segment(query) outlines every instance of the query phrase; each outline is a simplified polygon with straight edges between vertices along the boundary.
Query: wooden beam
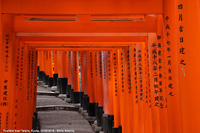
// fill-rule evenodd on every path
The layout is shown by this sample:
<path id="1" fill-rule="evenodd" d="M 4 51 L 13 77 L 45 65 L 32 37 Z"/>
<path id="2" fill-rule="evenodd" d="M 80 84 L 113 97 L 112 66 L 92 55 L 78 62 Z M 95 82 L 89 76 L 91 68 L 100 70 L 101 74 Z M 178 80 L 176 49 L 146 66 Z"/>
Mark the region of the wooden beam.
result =
<path id="1" fill-rule="evenodd" d="M 4 13 L 21 14 L 55 14 L 53 15 L 64 14 L 152 14 L 163 13 L 163 1 L 161 0 L 123 0 L 119 1 L 111 0 L 62 0 L 56 1 L 58 0 L 2 0 L 2 12 Z"/>
<path id="2" fill-rule="evenodd" d="M 147 37 L 143 36 L 142 37 L 140 36 L 130 36 L 132 37 L 128 36 L 117 37 L 113 36 L 103 37 L 86 37 L 78 36 L 76 37 L 19 37 L 21 41 L 24 41 L 26 43 L 51 43 L 49 44 L 58 43 L 65 43 L 70 42 L 68 43 L 73 43 L 78 42 L 76 43 L 90 42 L 94 43 L 96 42 L 100 43 L 107 42 L 117 42 L 115 43 L 122 42 L 134 42 L 132 41 L 139 42 L 144 42 Z"/>
<path id="3" fill-rule="evenodd" d="M 56 48 L 60 49 L 64 48 L 62 49 L 69 48 L 124 48 L 130 46 L 128 45 L 123 45 L 125 46 L 121 45 L 112 46 L 110 45 L 98 46 L 94 45 L 88 46 L 89 45 L 75 46 L 71 45 L 73 46 L 68 45 L 64 46 L 58 46 L 60 45 L 56 46 L 53 46 L 49 45 L 51 46 L 47 45 L 35 45 L 27 44 L 28 47 L 37 48 L 47 48 L 58 49 Z"/>
<path id="4" fill-rule="evenodd" d="M 118 49 L 116 48 L 35 48 L 36 51 L 111 51 L 115 49 Z"/>
<path id="5" fill-rule="evenodd" d="M 69 46 L 128 46 L 132 44 L 142 43 L 140 42 L 136 42 L 132 41 L 134 42 L 66 42 L 52 43 L 54 42 L 50 43 L 44 42 L 30 43 L 26 43 L 26 45 L 33 46 L 46 46 L 50 47 L 57 46 L 64 46 L 62 47 Z"/>
<path id="6" fill-rule="evenodd" d="M 14 32 L 18 32 L 43 33 L 132 33 L 137 32 L 141 33 L 148 32 L 156 32 L 156 16 L 153 15 L 149 16 L 147 15 L 144 20 L 138 21 L 89 21 L 91 20 L 81 21 L 31 21 L 26 19 L 26 16 L 22 15 L 14 17 Z"/>
<path id="7" fill-rule="evenodd" d="M 21 37 L 21 36 L 24 37 L 147 37 L 148 35 L 148 33 L 31 33 L 27 32 L 29 33 L 25 32 L 27 33 L 21 32 L 23 33 L 19 32 L 21 33 L 16 33 L 16 36 Z"/>

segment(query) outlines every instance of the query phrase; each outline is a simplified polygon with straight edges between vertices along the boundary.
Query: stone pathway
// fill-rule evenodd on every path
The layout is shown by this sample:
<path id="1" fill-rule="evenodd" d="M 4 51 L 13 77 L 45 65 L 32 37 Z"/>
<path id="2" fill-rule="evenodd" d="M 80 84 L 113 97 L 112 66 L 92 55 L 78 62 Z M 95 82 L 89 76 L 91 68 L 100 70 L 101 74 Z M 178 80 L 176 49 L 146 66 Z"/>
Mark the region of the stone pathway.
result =
<path id="1" fill-rule="evenodd" d="M 55 96 L 48 95 L 48 93 L 52 93 L 49 88 L 45 88 L 38 86 L 38 92 L 44 92 L 43 93 L 41 96 L 40 93 L 37 96 L 37 102 L 38 116 L 40 123 L 41 133 L 55 132 L 60 133 L 94 133 L 90 125 L 86 119 L 81 115 L 79 114 L 78 109 L 77 107 L 76 107 L 72 104 L 66 102 L 59 98 Z M 72 110 L 78 110 L 76 111 L 70 111 Z M 44 94 L 46 93 L 47 95 Z"/>

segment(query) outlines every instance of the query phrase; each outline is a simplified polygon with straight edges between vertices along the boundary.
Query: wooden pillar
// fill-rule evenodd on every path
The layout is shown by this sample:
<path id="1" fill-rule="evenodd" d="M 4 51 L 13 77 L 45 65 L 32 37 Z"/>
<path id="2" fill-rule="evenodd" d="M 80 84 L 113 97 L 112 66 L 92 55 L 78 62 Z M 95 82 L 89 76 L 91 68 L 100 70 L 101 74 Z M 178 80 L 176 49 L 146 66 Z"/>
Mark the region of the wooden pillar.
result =
<path id="1" fill-rule="evenodd" d="M 138 106 L 138 111 L 139 127 L 139 131 L 140 133 L 144 133 L 144 121 L 145 123 L 144 116 L 144 68 L 143 64 L 144 58 L 143 54 L 144 56 L 143 44 L 136 44 L 136 61 L 137 71 L 136 69 L 137 75 L 137 90 Z"/>
<path id="2" fill-rule="evenodd" d="M 153 120 L 152 116 L 151 101 L 151 95 L 150 80 L 149 65 L 150 67 L 149 62 L 149 57 L 148 50 L 149 52 L 148 45 L 148 40 L 146 37 L 145 44 L 144 44 L 145 46 L 143 54 L 144 56 L 143 64 L 145 69 L 144 72 L 145 73 L 144 76 L 145 80 L 144 78 L 144 86 L 145 84 L 144 88 L 145 94 L 144 93 L 145 101 L 144 99 L 145 105 L 144 104 L 145 115 L 144 132 L 146 133 L 150 133 L 154 132 L 152 130 L 152 118 Z"/>
<path id="3" fill-rule="evenodd" d="M 178 19 L 176 15 L 176 11 L 178 7 L 176 5 L 176 0 L 164 0 L 164 17 L 163 15 L 164 21 L 164 41 L 165 55 L 166 67 L 165 65 L 166 71 L 166 82 L 167 102 L 168 122 L 168 132 L 172 132 L 181 133 L 182 131 L 181 117 L 180 98 L 180 94 L 178 70 L 178 62 L 180 62 L 178 59 L 178 51 L 177 40 L 180 40 L 177 35 L 177 23 Z"/>
<path id="4" fill-rule="evenodd" d="M 37 67 L 38 53 L 37 51 L 33 51 L 35 52 L 34 55 L 33 60 L 34 64 L 33 68 L 34 66 L 33 70 L 34 68 L 34 81 L 33 88 L 34 86 L 33 94 L 34 92 L 33 97 L 33 111 L 36 112 L 36 104 L 37 100 L 36 102 L 37 98 Z"/>
<path id="5" fill-rule="evenodd" d="M 88 94 L 88 86 L 87 79 L 88 81 L 87 74 L 89 72 L 86 72 L 90 70 L 88 68 L 87 70 L 87 65 L 89 62 L 88 63 L 87 53 L 85 50 L 83 53 L 83 64 L 84 78 L 84 94 Z"/>
<path id="6" fill-rule="evenodd" d="M 157 53 L 157 47 L 156 38 L 157 38 L 155 33 L 150 33 L 148 37 L 148 41 L 149 55 L 149 63 L 150 81 L 151 99 L 152 117 L 152 127 L 153 132 L 158 133 L 160 133 L 160 126 L 159 109 L 159 97 L 158 74 L 158 67 L 157 58 L 158 60 Z"/>
<path id="7" fill-rule="evenodd" d="M 103 93 L 103 73 L 102 66 L 103 64 L 102 59 L 103 61 L 102 53 L 103 52 L 99 51 L 97 53 L 97 78 L 98 76 L 97 80 L 98 79 L 96 83 L 97 83 L 97 91 L 96 95 L 98 98 L 98 102 L 99 106 L 102 106 L 102 108 L 104 104 L 103 103 L 104 96 Z"/>
<path id="8" fill-rule="evenodd" d="M 123 103 L 125 103 L 125 82 L 124 77 L 125 71 L 124 66 L 125 68 L 124 59 L 125 59 L 124 56 L 124 49 L 120 48 L 119 51 L 119 58 L 118 56 L 119 64 L 119 68 L 118 66 L 119 72 L 119 89 L 120 101 L 119 99 L 120 109 L 119 107 L 120 111 L 120 126 L 122 126 L 122 129 L 124 133 L 127 124 L 126 121 L 126 119 L 125 114 L 126 116 L 125 110 L 125 106 L 127 106 Z"/>
<path id="9" fill-rule="evenodd" d="M 133 121 L 130 121 L 132 125 L 129 125 L 129 129 L 131 126 L 132 128 L 128 130 L 131 132 L 133 132 L 138 133 L 139 131 L 139 125 L 138 108 L 138 91 L 139 93 L 138 89 L 137 80 L 138 76 L 137 73 L 136 56 L 136 44 L 132 44 L 130 49 L 132 50 L 130 50 L 131 56 L 131 64 L 130 62 L 131 66 L 131 87 L 133 88 L 131 92 L 132 92 L 132 98 L 131 95 L 128 95 L 128 100 L 133 101 L 133 110 L 131 115 L 133 119 Z M 134 100 L 131 100 L 132 99 Z"/>
<path id="10" fill-rule="evenodd" d="M 133 132 L 134 127 L 133 126 L 133 99 L 134 87 L 132 82 L 132 78 L 130 78 L 135 76 L 131 74 L 133 73 L 133 71 L 135 68 L 133 67 L 133 63 L 132 61 L 134 57 L 132 54 L 134 52 L 130 52 L 132 51 L 132 46 L 128 47 L 127 46 L 124 50 L 124 82 L 125 90 L 124 88 L 125 96 L 125 102 L 128 106 L 129 105 L 125 111 L 126 123 L 125 127 L 122 127 L 122 130 L 125 132 L 129 133 Z M 132 70 L 132 73 L 131 72 Z"/>
<path id="11" fill-rule="evenodd" d="M 111 72 L 112 70 L 114 75 L 113 78 L 113 104 L 114 110 L 113 108 L 114 114 L 114 128 L 118 128 L 120 125 L 120 105 L 119 101 L 120 97 L 119 90 L 119 69 L 118 69 L 120 61 L 119 63 L 119 49 L 116 50 L 113 50 L 112 53 L 112 59 L 113 67 L 111 68 Z"/>
<path id="12" fill-rule="evenodd" d="M 1 73 L 0 86 L 1 90 L 0 97 L 1 97 L 0 102 L 0 109 L 1 121 L 0 130 L 2 133 L 4 129 L 6 130 L 12 128 L 12 120 L 13 122 L 12 112 L 11 108 L 14 108 L 13 103 L 14 100 L 13 97 L 11 97 L 14 92 L 13 89 L 15 88 L 11 88 L 12 82 L 11 78 L 12 74 L 12 50 L 14 38 L 13 39 L 12 26 L 12 15 L 10 14 L 3 14 L 3 16 L 0 12 L 1 15 L 0 16 L 1 17 L 0 21 L 1 39 L 0 37 L 1 43 L 0 41 L 1 47 L 1 54 L 0 52 L 1 59 L 1 63 L 0 61 L 1 67 Z"/>
<path id="13" fill-rule="evenodd" d="M 53 62 L 52 55 L 52 51 L 49 51 L 48 55 L 49 57 L 49 62 L 48 60 L 49 68 L 49 77 L 52 78 L 53 78 Z"/>
<path id="14" fill-rule="evenodd" d="M 56 51 L 53 51 L 54 59 L 54 74 L 58 74 L 58 53 L 60 52 Z"/>
<path id="15" fill-rule="evenodd" d="M 112 56 L 112 51 L 108 51 L 108 80 L 109 94 L 109 113 L 107 114 L 112 115 L 114 114 L 113 107 L 114 109 L 113 105 L 114 107 L 113 98 L 113 72 L 112 67 L 113 69 Z"/>
<path id="16" fill-rule="evenodd" d="M 95 51 L 93 51 L 92 54 L 93 58 L 92 56 L 93 62 L 92 61 L 93 67 L 91 68 L 93 68 L 92 72 L 93 70 L 93 80 L 94 78 L 93 83 L 94 81 L 93 85 L 95 101 L 97 103 L 96 106 L 97 107 L 99 105 L 100 101 L 101 93 L 99 93 L 100 91 L 99 90 L 102 85 L 97 83 L 100 82 L 99 79 L 98 75 L 96 74 L 98 74 L 97 70 L 98 66 L 96 65 L 98 65 L 97 60 L 97 54 L 99 54 Z M 99 85 L 101 86 L 98 86 Z"/>
<path id="17" fill-rule="evenodd" d="M 159 14 L 157 16 L 157 57 L 158 55 L 157 60 L 158 73 L 159 97 L 159 105 L 160 111 L 159 109 L 160 117 L 160 132 L 163 133 L 168 133 L 168 125 L 167 102 L 167 98 L 166 81 L 165 83 L 166 77 L 166 73 L 165 64 L 166 64 L 165 60 L 165 56 L 164 54 L 168 51 L 165 51 L 164 47 L 163 30 L 164 23 L 163 20 L 163 15 Z"/>
<path id="18" fill-rule="evenodd" d="M 74 88 L 73 86 L 74 92 L 80 92 L 79 79 L 79 64 L 78 55 L 78 51 L 73 51 L 73 84 Z"/>
<path id="19" fill-rule="evenodd" d="M 94 92 L 93 83 L 93 66 L 92 61 L 93 63 L 92 56 L 92 51 L 87 51 L 87 61 L 88 59 L 87 67 L 88 71 L 87 72 L 87 79 L 88 93 L 90 103 L 95 103 L 95 97 L 93 96 L 95 96 Z"/>
<path id="20" fill-rule="evenodd" d="M 80 60 L 81 74 L 81 82 L 80 89 L 81 87 L 80 91 L 83 92 L 84 92 L 84 88 L 85 90 L 84 85 L 85 87 L 84 80 L 85 80 L 84 73 L 85 73 L 84 70 L 84 51 L 80 51 Z"/>
<path id="21" fill-rule="evenodd" d="M 103 106 L 104 114 L 110 114 L 110 109 L 109 104 L 110 106 L 109 102 L 110 103 L 109 99 L 110 101 L 109 94 L 108 79 L 108 51 L 103 51 L 102 54 L 102 73 L 103 79 L 102 77 L 103 81 L 102 87 L 103 91 Z"/>
<path id="22" fill-rule="evenodd" d="M 199 69 L 200 65 L 198 59 L 199 61 L 200 53 L 200 45 L 199 47 L 200 40 L 199 36 L 200 30 L 200 5 L 199 0 L 194 0 L 190 1 L 184 0 L 176 0 L 175 9 L 176 11 L 175 16 L 175 20 L 174 20 L 177 25 L 174 27 L 177 34 L 176 44 L 179 46 L 177 46 L 178 62 L 177 60 L 178 68 L 179 87 L 180 95 L 181 109 L 182 131 L 183 133 L 194 132 L 200 132 L 200 125 L 199 127 L 200 119 L 200 95 L 199 97 L 200 90 L 199 77 L 200 71 Z"/>

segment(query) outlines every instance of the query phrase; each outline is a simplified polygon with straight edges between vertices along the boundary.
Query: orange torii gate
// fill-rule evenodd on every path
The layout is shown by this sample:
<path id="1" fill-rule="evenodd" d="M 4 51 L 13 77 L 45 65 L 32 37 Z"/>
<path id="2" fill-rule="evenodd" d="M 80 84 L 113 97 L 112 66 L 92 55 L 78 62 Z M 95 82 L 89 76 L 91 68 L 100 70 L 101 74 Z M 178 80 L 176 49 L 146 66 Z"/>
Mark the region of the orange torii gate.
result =
<path id="1" fill-rule="evenodd" d="M 0 83 L 0 132 L 4 132 L 9 129 L 16 129 L 32 130 L 32 117 L 36 119 L 36 97 L 37 59 L 42 61 L 38 61 L 39 69 L 47 85 L 47 79 L 50 79 L 48 85 L 52 85 L 53 72 L 51 51 L 58 50 L 61 55 L 54 63 L 55 81 L 57 76 L 62 79 L 68 78 L 68 83 L 62 85 L 60 91 L 69 95 L 69 92 L 65 92 L 67 84 L 69 89 L 71 84 L 76 93 L 79 89 L 77 71 L 73 66 L 77 66 L 77 51 L 86 50 L 82 53 L 83 57 L 83 62 L 82 67 L 86 72 L 81 71 L 84 76 L 83 83 L 81 87 L 86 95 L 83 95 L 89 114 L 93 116 L 95 103 L 99 102 L 98 111 L 102 113 L 102 105 L 104 110 L 103 119 L 104 132 L 116 132 L 121 131 L 130 133 L 134 132 L 139 133 L 149 132 L 160 133 L 200 132 L 199 124 L 200 119 L 199 92 L 198 78 L 199 72 L 199 65 L 196 61 L 199 54 L 199 39 L 197 36 L 199 32 L 199 4 L 197 0 L 190 1 L 184 0 L 153 0 L 149 1 L 143 0 L 125 0 L 116 2 L 112 0 L 94 1 L 66 1 L 62 0 L 58 2 L 54 0 L 49 1 L 19 0 L 0 0 L 0 47 L 0 70 L 1 74 Z M 93 84 L 89 84 L 89 79 L 92 81 L 99 79 L 96 83 L 100 86 Z M 102 90 L 107 90 L 102 94 L 101 90 L 95 91 L 102 85 Z M 71 58 L 66 58 L 70 54 L 64 52 L 70 50 Z M 109 119 L 113 119 L 114 114 L 114 127 Z M 63 68 L 63 66 L 68 66 L 67 72 Z M 101 120 L 98 119 L 98 124 L 101 125 Z M 73 52 L 73 48 L 78 49 Z"/>

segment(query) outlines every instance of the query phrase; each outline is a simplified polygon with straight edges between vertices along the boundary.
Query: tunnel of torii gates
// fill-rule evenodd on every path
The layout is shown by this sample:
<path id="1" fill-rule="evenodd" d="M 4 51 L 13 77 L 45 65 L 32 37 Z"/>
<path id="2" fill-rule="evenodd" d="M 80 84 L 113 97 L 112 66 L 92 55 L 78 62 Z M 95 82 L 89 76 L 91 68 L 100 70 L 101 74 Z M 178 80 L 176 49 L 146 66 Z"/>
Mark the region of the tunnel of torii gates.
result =
<path id="1" fill-rule="evenodd" d="M 0 83 L 0 131 L 20 129 L 29 130 L 33 129 L 35 114 L 37 114 L 36 105 L 37 75 L 41 81 L 50 86 L 56 86 L 61 94 L 65 94 L 75 103 L 80 103 L 83 108 L 88 111 L 89 116 L 96 116 L 98 125 L 103 127 L 104 132 L 143 133 L 200 133 L 200 86 L 199 82 L 200 70 L 200 65 L 199 61 L 200 53 L 200 13 L 199 0 L 125 0 L 121 1 L 109 0 L 87 0 L 83 1 L 79 0 L 68 1 L 62 0 L 37 1 L 33 0 L 0 0 L 0 45 L 0 70 L 1 74 Z M 79 66 L 81 67 L 80 71 L 81 83 L 79 84 Z"/>

